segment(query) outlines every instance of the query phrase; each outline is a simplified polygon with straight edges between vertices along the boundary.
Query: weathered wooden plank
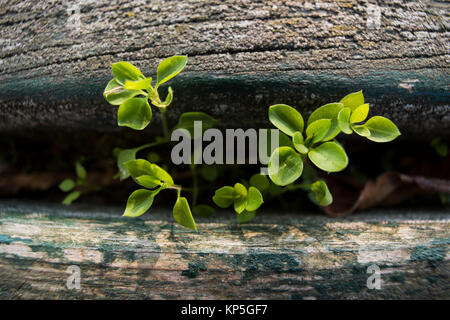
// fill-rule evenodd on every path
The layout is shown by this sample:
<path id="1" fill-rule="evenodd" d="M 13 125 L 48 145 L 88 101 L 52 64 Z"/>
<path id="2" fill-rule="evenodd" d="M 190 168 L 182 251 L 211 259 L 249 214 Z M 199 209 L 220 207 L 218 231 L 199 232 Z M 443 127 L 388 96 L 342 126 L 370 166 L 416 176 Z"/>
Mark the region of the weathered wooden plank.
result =
<path id="1" fill-rule="evenodd" d="M 80 205 L 68 211 L 60 206 L 13 204 L 3 201 L 0 212 L 0 299 L 57 299 L 97 298 L 206 299 L 280 299 L 365 298 L 369 299 L 390 298 L 448 299 L 450 295 L 449 268 L 449 214 L 430 210 L 426 215 L 420 212 L 394 211 L 387 215 L 377 212 L 355 215 L 346 219 L 334 219 L 314 214 L 264 214 L 253 223 L 239 226 L 232 221 L 233 215 L 221 216 L 200 222 L 198 234 L 174 225 L 168 211 L 157 211 L 143 219 L 118 218 L 119 208 L 93 208 Z M 66 289 L 67 267 L 77 265 L 81 270 L 81 290 Z M 367 267 L 374 264 L 381 268 L 381 290 L 367 289 Z"/>
<path id="2" fill-rule="evenodd" d="M 372 1 L 360 0 L 330 1 L 193 1 L 133 1 L 85 0 L 77 2 L 47 1 L 38 4 L 28 0 L 9 0 L 3 2 L 0 11 L 1 40 L 0 61 L 0 130 L 14 130 L 20 127 L 33 128 L 94 128 L 100 130 L 118 130 L 115 121 L 115 108 L 106 104 L 101 95 L 103 87 L 110 76 L 109 65 L 116 60 L 129 60 L 148 73 L 152 73 L 161 58 L 175 54 L 189 54 L 190 60 L 185 72 L 173 84 L 176 94 L 172 122 L 184 110 L 206 110 L 222 120 L 224 125 L 249 126 L 248 117 L 242 117 L 243 110 L 252 114 L 252 125 L 266 125 L 266 106 L 278 102 L 285 102 L 296 106 L 306 113 L 321 104 L 338 99 L 348 92 L 364 89 L 375 113 L 389 116 L 397 123 L 404 134 L 420 136 L 450 133 L 450 109 L 448 103 L 449 64 L 448 43 L 448 3 L 437 1 Z"/>

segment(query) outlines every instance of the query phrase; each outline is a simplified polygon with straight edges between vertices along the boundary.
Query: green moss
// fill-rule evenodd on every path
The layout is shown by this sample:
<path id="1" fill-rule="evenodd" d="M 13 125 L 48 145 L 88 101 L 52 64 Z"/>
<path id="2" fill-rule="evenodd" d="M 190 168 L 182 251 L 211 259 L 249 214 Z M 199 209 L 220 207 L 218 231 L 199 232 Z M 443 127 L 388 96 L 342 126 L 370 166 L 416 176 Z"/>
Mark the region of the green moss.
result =
<path id="1" fill-rule="evenodd" d="M 45 243 L 47 244 L 35 245 L 30 245 L 32 252 L 44 252 L 51 258 L 60 258 L 64 257 L 64 252 L 62 248 L 56 245 L 49 243 Z"/>
<path id="2" fill-rule="evenodd" d="M 188 269 L 182 271 L 181 275 L 184 276 L 191 278 L 196 278 L 198 275 L 200 271 L 206 271 L 207 269 L 204 263 L 202 262 L 194 262 L 188 264 Z"/>
<path id="3" fill-rule="evenodd" d="M 446 249 L 438 246 L 432 247 L 421 246 L 417 246 L 413 248 L 410 258 L 411 261 L 424 261 L 428 262 L 431 266 L 435 267 L 439 265 L 444 259 L 446 255 Z"/>

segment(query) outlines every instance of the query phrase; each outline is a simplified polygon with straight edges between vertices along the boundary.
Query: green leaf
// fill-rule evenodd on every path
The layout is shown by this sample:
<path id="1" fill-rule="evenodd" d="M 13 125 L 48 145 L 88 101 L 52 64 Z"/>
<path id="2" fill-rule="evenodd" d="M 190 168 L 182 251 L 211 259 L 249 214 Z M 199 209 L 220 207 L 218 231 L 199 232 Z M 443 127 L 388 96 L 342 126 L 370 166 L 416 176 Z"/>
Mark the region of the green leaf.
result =
<path id="1" fill-rule="evenodd" d="M 247 204 L 247 194 L 248 194 L 247 190 L 245 186 L 237 182 L 234 186 L 234 207 L 235 211 L 239 214 L 246 208 Z"/>
<path id="2" fill-rule="evenodd" d="M 339 103 L 331 103 L 320 107 L 313 112 L 310 116 L 307 123 L 309 126 L 313 122 L 322 119 L 330 119 L 331 123 L 330 128 L 328 132 L 322 140 L 323 141 L 327 141 L 333 139 L 340 131 L 337 118 L 339 113 L 342 108 L 344 108 L 343 104 Z"/>
<path id="3" fill-rule="evenodd" d="M 364 121 L 367 118 L 369 110 L 369 104 L 363 104 L 359 106 L 352 112 L 350 119 L 350 123 L 355 123 Z"/>
<path id="4" fill-rule="evenodd" d="M 147 78 L 143 79 L 135 81 L 126 80 L 124 85 L 123 88 L 127 90 L 136 90 L 147 89 L 151 88 L 151 86 L 152 78 Z"/>
<path id="5" fill-rule="evenodd" d="M 347 167 L 348 163 L 348 158 L 343 148 L 338 144 L 334 142 L 326 142 L 311 150 L 308 154 L 309 159 L 319 168 L 327 172 L 336 172 L 341 171 Z"/>
<path id="6" fill-rule="evenodd" d="M 64 179 L 59 185 L 60 190 L 64 192 L 67 192 L 71 190 L 75 187 L 75 182 L 71 179 Z"/>
<path id="7" fill-rule="evenodd" d="M 258 189 L 254 187 L 251 187 L 248 189 L 247 202 L 245 210 L 248 211 L 254 211 L 258 209 L 262 204 L 264 201 L 263 202 L 263 197 L 261 193 Z"/>
<path id="8" fill-rule="evenodd" d="M 85 169 L 81 164 L 80 162 L 76 162 L 75 165 L 76 173 L 79 179 L 80 178 L 82 180 L 86 179 L 87 175 L 87 173 Z"/>
<path id="9" fill-rule="evenodd" d="M 370 131 L 363 125 L 351 125 L 351 127 L 355 133 L 356 132 L 359 135 L 365 137 L 371 136 L 370 135 Z"/>
<path id="10" fill-rule="evenodd" d="M 126 81 L 126 80 L 135 81 L 145 78 L 139 69 L 134 66 L 130 63 L 126 62 L 120 62 L 116 63 L 112 63 L 112 72 L 114 76 L 114 77 L 119 84 L 124 85 Z"/>
<path id="11" fill-rule="evenodd" d="M 157 70 L 157 86 L 168 81 L 179 73 L 183 70 L 187 63 L 187 56 L 174 56 L 167 58 L 160 63 Z"/>
<path id="12" fill-rule="evenodd" d="M 119 170 L 120 176 L 120 180 L 123 180 L 127 178 L 131 175 L 126 165 L 127 162 L 131 161 L 136 160 L 136 154 L 140 149 L 140 147 L 137 148 L 121 150 L 118 154 L 117 159 L 117 163 Z"/>
<path id="13" fill-rule="evenodd" d="M 162 185 L 163 183 L 161 180 L 153 176 L 147 175 L 143 175 L 141 176 L 140 176 L 135 179 L 138 184 L 146 188 L 151 189 Z"/>
<path id="14" fill-rule="evenodd" d="M 118 126 L 126 126 L 136 130 L 141 130 L 145 128 L 149 124 L 152 117 L 152 111 L 150 107 L 146 98 L 133 98 L 128 100 L 121 104 L 118 110 Z"/>
<path id="15" fill-rule="evenodd" d="M 346 107 L 342 109 L 341 109 L 338 114 L 338 123 L 340 130 L 341 130 L 346 134 L 351 134 L 352 132 L 349 122 L 350 122 L 350 119 L 351 109 Z"/>
<path id="16" fill-rule="evenodd" d="M 293 182 L 298 179 L 301 175 L 303 168 L 303 164 L 301 156 L 293 149 L 289 147 L 281 147 L 276 149 L 269 160 L 268 171 L 270 179 L 277 185 L 285 186 Z"/>
<path id="17" fill-rule="evenodd" d="M 192 139 L 194 138 L 194 121 L 202 121 L 202 134 L 206 130 L 212 128 L 216 122 L 214 118 L 203 112 L 186 112 L 181 115 L 177 124 L 174 129 L 180 129 L 180 128 L 188 130 L 190 134 Z"/>
<path id="18" fill-rule="evenodd" d="M 277 147 L 286 146 L 294 148 L 293 142 L 291 137 L 285 134 L 279 130 L 277 130 L 278 132 L 278 144 L 273 143 L 275 148 L 275 146 Z M 267 152 L 266 154 L 269 159 L 275 149 L 271 151 L 272 145 L 272 138 L 271 131 L 267 129 L 266 134 L 266 144 L 265 149 Z M 260 147 L 264 147 L 261 142 L 262 137 L 259 141 L 259 143 L 261 143 Z"/>
<path id="19" fill-rule="evenodd" d="M 374 116 L 367 121 L 363 126 L 368 129 L 370 133 L 370 136 L 367 136 L 367 139 L 377 142 L 388 142 L 393 140 L 399 136 L 400 132 L 394 123 L 390 120 L 384 117 L 378 116 Z"/>
<path id="20" fill-rule="evenodd" d="M 136 217 L 140 216 L 146 212 L 151 206 L 153 202 L 155 195 L 159 192 L 155 191 L 151 191 L 144 189 L 140 189 L 135 191 L 129 196 L 123 216 L 132 217 Z"/>
<path id="21" fill-rule="evenodd" d="M 238 222 L 239 224 L 246 223 L 252 220 L 255 216 L 256 211 L 255 213 L 255 211 L 250 212 L 245 210 L 243 211 L 237 215 Z"/>
<path id="22" fill-rule="evenodd" d="M 234 200 L 234 194 L 235 192 L 233 187 L 229 186 L 224 186 L 217 190 L 216 191 L 213 197 L 213 200 L 216 205 L 222 208 L 226 208 L 233 204 Z"/>
<path id="23" fill-rule="evenodd" d="M 298 131 L 302 132 L 304 127 L 304 122 L 303 118 L 299 112 L 295 109 L 287 105 L 281 104 L 269 106 L 269 119 L 271 123 L 281 131 L 290 136 L 292 136 Z"/>
<path id="24" fill-rule="evenodd" d="M 364 97 L 361 89 L 360 91 L 348 94 L 348 95 L 341 99 L 340 103 L 341 103 L 346 107 L 350 108 L 352 111 L 356 109 L 359 106 L 363 104 L 364 104 Z"/>
<path id="25" fill-rule="evenodd" d="M 438 155 L 442 157 L 446 157 L 448 153 L 448 148 L 446 143 L 439 137 L 435 137 L 430 143 L 431 147 L 435 150 Z"/>
<path id="26" fill-rule="evenodd" d="M 74 201 L 80 197 L 82 193 L 80 192 L 82 191 L 73 191 L 66 196 L 62 202 L 65 205 L 69 205 Z"/>
<path id="27" fill-rule="evenodd" d="M 215 181 L 218 175 L 218 171 L 217 167 L 212 165 L 207 165 L 209 166 L 204 166 L 200 169 L 200 173 L 203 179 L 210 182 Z"/>
<path id="28" fill-rule="evenodd" d="M 130 161 L 125 164 L 132 177 L 136 179 L 139 177 L 147 175 L 153 177 L 154 181 L 159 180 L 161 185 L 168 186 L 174 185 L 174 181 L 169 173 L 157 165 L 149 162 L 143 159 L 139 159 Z"/>
<path id="29" fill-rule="evenodd" d="M 173 215 L 175 219 L 180 225 L 193 230 L 197 232 L 197 228 L 193 217 L 187 200 L 185 197 L 178 197 L 173 209 Z"/>
<path id="30" fill-rule="evenodd" d="M 137 95 L 142 94 L 142 91 L 138 90 L 125 90 L 122 86 L 122 85 L 117 82 L 116 79 L 112 79 L 108 84 L 105 89 L 103 95 L 108 102 L 113 105 L 119 105 L 133 97 Z"/>
<path id="31" fill-rule="evenodd" d="M 212 207 L 208 205 L 204 205 L 200 204 L 202 205 L 197 205 L 193 207 L 193 211 L 196 216 L 204 217 L 208 217 L 213 216 L 216 210 Z"/>
<path id="32" fill-rule="evenodd" d="M 266 191 L 270 187 L 270 183 L 266 175 L 258 174 L 254 174 L 250 179 L 250 185 L 262 191 Z"/>
<path id="33" fill-rule="evenodd" d="M 325 182 L 321 180 L 314 182 L 310 187 L 311 192 L 309 194 L 310 199 L 315 203 L 318 205 L 322 206 L 326 206 L 330 205 L 333 201 L 333 198 Z"/>
<path id="34" fill-rule="evenodd" d="M 169 87 L 168 89 L 168 93 L 165 100 L 164 105 L 166 106 L 170 105 L 173 100 L 173 91 L 172 87 Z"/>
<path id="35" fill-rule="evenodd" d="M 306 133 L 307 137 L 312 138 L 311 144 L 313 144 L 322 140 L 327 134 L 331 126 L 331 120 L 329 119 L 320 119 L 311 123 L 307 126 Z"/>
<path id="36" fill-rule="evenodd" d="M 301 132 L 296 132 L 293 137 L 292 140 L 294 148 L 299 152 L 303 154 L 306 154 L 309 150 L 304 144 L 304 140 L 303 136 Z"/>

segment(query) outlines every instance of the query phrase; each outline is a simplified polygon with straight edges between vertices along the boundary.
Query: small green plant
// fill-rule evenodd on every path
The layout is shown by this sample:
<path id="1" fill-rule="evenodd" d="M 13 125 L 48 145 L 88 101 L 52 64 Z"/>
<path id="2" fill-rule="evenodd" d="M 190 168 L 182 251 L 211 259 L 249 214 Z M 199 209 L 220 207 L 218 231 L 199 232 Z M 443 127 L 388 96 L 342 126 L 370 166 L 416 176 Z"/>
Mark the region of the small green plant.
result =
<path id="1" fill-rule="evenodd" d="M 175 183 L 171 175 L 155 163 L 160 161 L 159 154 L 151 153 L 147 156 L 148 161 L 144 159 L 137 159 L 137 153 L 142 150 L 170 143 L 170 129 L 167 122 L 166 111 L 173 101 L 174 91 L 169 85 L 167 97 L 163 101 L 160 97 L 158 89 L 163 84 L 169 81 L 183 70 L 187 62 L 187 56 L 172 56 L 162 61 L 157 68 L 157 78 L 155 83 L 151 78 L 146 78 L 139 69 L 127 62 L 120 62 L 112 64 L 112 71 L 114 78 L 109 82 L 104 91 L 104 97 L 110 104 L 119 106 L 117 113 L 118 125 L 128 127 L 135 130 L 142 130 L 148 126 L 153 116 L 151 105 L 157 108 L 161 115 L 163 130 L 163 136 L 157 137 L 154 142 L 136 148 L 119 150 L 117 154 L 117 161 L 120 179 L 124 180 L 131 176 L 136 183 L 145 188 L 136 190 L 129 196 L 124 215 L 130 217 L 137 217 L 145 213 L 152 205 L 155 197 L 163 190 L 176 190 L 177 198 L 173 208 L 173 216 L 179 224 L 193 230 L 197 229 L 187 198 L 181 196 L 181 191 L 192 192 L 193 209 L 200 216 L 209 216 L 215 213 L 215 209 L 205 204 L 197 204 L 199 186 L 198 185 L 197 169 L 194 164 L 190 165 L 193 183 L 192 188 L 185 188 Z M 202 121 L 204 131 L 214 125 L 215 119 L 202 112 L 189 112 L 181 115 L 180 119 L 173 129 L 181 128 L 193 133 L 194 121 Z"/>
<path id="2" fill-rule="evenodd" d="M 59 189 L 64 192 L 69 192 L 67 196 L 63 199 L 62 203 L 66 205 L 70 205 L 74 201 L 76 200 L 82 195 L 89 192 L 97 191 L 100 189 L 98 186 L 89 184 L 87 180 L 87 174 L 86 170 L 79 160 L 75 164 L 75 170 L 77 177 L 75 181 L 69 178 L 63 180 L 59 185 Z"/>
<path id="3" fill-rule="evenodd" d="M 348 166 L 348 158 L 342 145 L 334 139 L 341 132 L 348 134 L 354 133 L 376 142 L 389 142 L 401 134 L 392 121 L 376 115 L 365 122 L 369 111 L 369 105 L 365 103 L 363 95 L 361 91 L 345 96 L 340 102 L 327 104 L 315 110 L 310 116 L 305 126 L 303 118 L 297 110 L 287 105 L 280 104 L 269 107 L 269 120 L 280 132 L 279 146 L 271 153 L 268 168 L 268 176 L 257 174 L 252 176 L 248 182 L 244 180 L 231 186 L 225 186 L 218 189 L 211 200 L 219 207 L 224 208 L 232 206 L 237 214 L 239 224 L 250 221 L 265 199 L 278 197 L 285 192 L 300 189 L 306 190 L 311 201 L 321 206 L 327 206 L 334 201 L 324 180 L 318 179 L 315 167 L 329 173 L 342 171 Z M 173 210 L 173 216 L 179 224 L 193 230 L 197 229 L 187 198 L 181 196 L 181 191 L 190 193 L 194 213 L 199 216 L 207 217 L 214 214 L 215 209 L 207 204 L 198 204 L 199 178 L 212 183 L 218 176 L 218 167 L 212 166 L 196 165 L 197 150 L 191 152 L 189 169 L 192 177 L 192 188 L 186 188 L 175 183 L 171 175 L 165 169 L 167 165 L 160 166 L 155 163 L 163 162 L 156 152 L 149 153 L 147 159 L 137 159 L 137 154 L 142 150 L 171 143 L 169 136 L 171 131 L 167 122 L 166 111 L 173 101 L 174 93 L 172 88 L 168 87 L 166 99 L 162 100 L 158 90 L 161 84 L 165 83 L 181 72 L 187 64 L 187 56 L 173 56 L 162 61 L 157 68 L 157 81 L 145 77 L 138 68 L 127 62 L 112 63 L 112 72 L 114 77 L 105 88 L 104 97 L 110 104 L 119 106 L 117 116 L 119 126 L 125 126 L 135 130 L 142 130 L 147 127 L 153 116 L 151 105 L 157 108 L 161 115 L 164 136 L 156 137 L 155 141 L 136 148 L 117 150 L 117 163 L 121 180 L 131 177 L 142 188 L 135 191 L 128 198 L 124 216 L 137 217 L 143 214 L 151 207 L 156 196 L 163 190 L 175 190 L 177 195 Z M 217 120 L 202 112 L 189 112 L 181 115 L 177 123 L 172 129 L 185 129 L 194 137 L 194 121 L 201 121 L 203 131 L 213 127 Z M 293 183 L 303 175 L 302 183 Z"/>
<path id="4" fill-rule="evenodd" d="M 379 116 L 372 117 L 365 122 L 369 112 L 369 104 L 365 103 L 363 93 L 359 91 L 345 96 L 340 102 L 327 104 L 316 109 L 309 117 L 306 126 L 302 115 L 295 109 L 287 105 L 281 104 L 270 106 L 268 113 L 270 122 L 282 132 L 291 138 L 292 145 L 288 146 L 281 146 L 273 151 L 270 158 L 268 168 L 269 179 L 278 187 L 272 187 L 265 177 L 261 175 L 254 175 L 249 182 L 263 193 L 269 192 L 269 196 L 278 196 L 287 191 L 301 189 L 308 191 L 308 195 L 311 201 L 320 206 L 326 206 L 331 204 L 333 200 L 332 196 L 324 180 L 312 181 L 314 175 L 306 177 L 302 183 L 294 184 L 302 175 L 305 166 L 313 165 L 317 168 L 329 173 L 343 171 L 347 166 L 349 161 L 343 146 L 334 139 L 341 132 L 348 134 L 355 133 L 375 142 L 390 142 L 400 135 L 398 128 L 389 119 Z M 213 200 L 219 207 L 227 207 L 234 203 L 234 208 L 237 214 L 241 214 L 246 209 L 244 204 L 252 198 L 246 190 L 236 184 L 234 188 L 230 187 L 222 187 L 216 191 Z M 259 204 L 254 210 L 262 204 L 262 196 Z"/>

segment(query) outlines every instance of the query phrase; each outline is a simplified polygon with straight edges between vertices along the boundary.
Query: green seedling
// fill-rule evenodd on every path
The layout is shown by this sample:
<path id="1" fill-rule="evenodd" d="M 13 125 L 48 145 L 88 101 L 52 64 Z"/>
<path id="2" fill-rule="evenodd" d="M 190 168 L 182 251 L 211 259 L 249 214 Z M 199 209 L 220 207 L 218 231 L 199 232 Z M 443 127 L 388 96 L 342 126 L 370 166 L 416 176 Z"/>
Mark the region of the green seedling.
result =
<path id="1" fill-rule="evenodd" d="M 349 160 L 343 146 L 334 139 L 341 132 L 348 134 L 355 133 L 374 142 L 390 142 L 399 136 L 400 132 L 393 122 L 383 116 L 373 116 L 364 123 L 369 113 L 369 104 L 365 103 L 362 90 L 345 96 L 341 101 L 324 105 L 316 109 L 309 117 L 306 126 L 302 116 L 296 109 L 284 104 L 278 104 L 269 107 L 268 116 L 271 123 L 283 133 L 292 139 L 292 146 L 284 145 L 274 150 L 270 158 L 268 166 L 268 175 L 274 186 L 263 175 L 253 175 L 249 183 L 255 188 L 270 197 L 276 197 L 287 191 L 299 189 L 306 190 L 311 201 L 320 206 L 328 206 L 334 200 L 324 180 L 312 181 L 310 177 L 303 179 L 303 183 L 294 184 L 302 176 L 305 166 L 313 166 L 328 173 L 339 172 L 343 170 L 348 166 Z M 213 198 L 214 202 L 220 207 L 227 207 L 234 203 L 235 212 L 241 215 L 245 208 L 245 189 L 237 183 L 234 188 L 230 187 L 223 187 L 217 190 Z"/>
<path id="2" fill-rule="evenodd" d="M 77 179 L 75 180 L 68 178 L 63 180 L 59 185 L 59 189 L 64 192 L 69 192 L 62 202 L 65 205 L 70 205 L 73 201 L 77 200 L 80 196 L 86 193 L 100 190 L 101 189 L 97 186 L 89 184 L 87 180 L 87 174 L 86 170 L 79 160 L 75 164 L 75 168 Z"/>

